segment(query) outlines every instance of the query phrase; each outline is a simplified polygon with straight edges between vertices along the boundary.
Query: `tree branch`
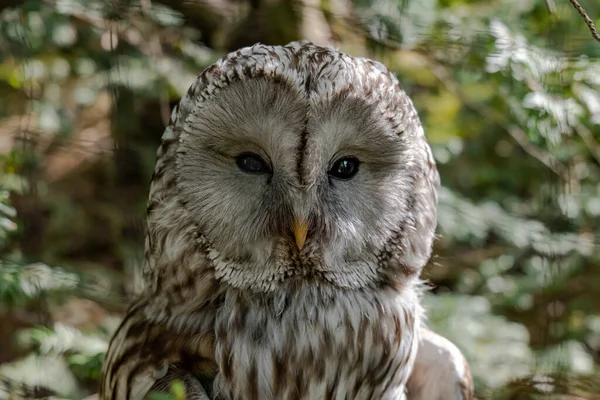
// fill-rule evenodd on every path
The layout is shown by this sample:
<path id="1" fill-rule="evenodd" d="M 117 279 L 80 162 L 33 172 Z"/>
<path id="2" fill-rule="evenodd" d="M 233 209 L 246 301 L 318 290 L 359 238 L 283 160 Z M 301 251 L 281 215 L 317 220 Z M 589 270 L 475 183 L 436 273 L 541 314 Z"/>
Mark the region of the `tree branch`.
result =
<path id="1" fill-rule="evenodd" d="M 569 0 L 573 6 L 579 13 L 582 16 L 592 35 L 596 41 L 600 42 L 600 32 L 599 34 L 592 20 L 587 13 L 583 8 L 578 2 L 577 0 Z"/>
<path id="2" fill-rule="evenodd" d="M 528 139 L 526 133 L 519 127 L 509 123 L 506 118 L 490 108 L 472 101 L 468 97 L 457 84 L 453 82 L 445 68 L 428 57 L 431 71 L 440 82 L 468 108 L 476 112 L 487 120 L 496 124 L 507 132 L 524 151 L 542 163 L 557 175 L 563 178 L 567 176 L 568 170 L 564 165 L 557 160 L 549 153 L 545 152 L 531 143 Z M 391 49 L 399 50 L 401 48 L 397 44 L 391 41 L 383 39 L 383 40 L 370 37 L 370 39 L 382 45 Z"/>
<path id="3" fill-rule="evenodd" d="M 525 132 L 519 127 L 510 123 L 501 115 L 500 115 L 492 109 L 472 101 L 463 93 L 462 89 L 449 78 L 446 70 L 440 64 L 434 64 L 430 67 L 432 72 L 449 91 L 460 99 L 465 106 L 476 112 L 489 121 L 493 122 L 504 129 L 517 143 L 524 151 L 541 162 L 556 174 L 562 177 L 567 176 L 567 168 L 550 154 L 535 146 L 529 140 Z"/>
<path id="4" fill-rule="evenodd" d="M 584 143 L 598 164 L 600 164 L 600 145 L 596 141 L 593 136 L 591 131 L 584 125 L 579 123 L 573 127 L 576 133 L 583 139 Z"/>

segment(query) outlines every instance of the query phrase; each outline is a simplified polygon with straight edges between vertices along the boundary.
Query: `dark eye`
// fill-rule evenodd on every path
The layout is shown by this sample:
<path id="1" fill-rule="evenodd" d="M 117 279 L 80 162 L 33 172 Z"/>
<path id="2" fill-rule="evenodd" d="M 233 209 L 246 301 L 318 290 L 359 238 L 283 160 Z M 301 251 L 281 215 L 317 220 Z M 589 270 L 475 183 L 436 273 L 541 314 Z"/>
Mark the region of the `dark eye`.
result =
<path id="1" fill-rule="evenodd" d="M 266 173 L 270 172 L 270 168 L 268 164 L 257 154 L 253 153 L 242 153 L 236 157 L 236 164 L 243 172 L 256 174 L 261 173 Z"/>
<path id="2" fill-rule="evenodd" d="M 357 158 L 352 156 L 349 156 L 338 159 L 333 165 L 328 172 L 329 175 L 335 178 L 343 180 L 348 180 L 354 177 L 358 171 L 360 162 Z"/>

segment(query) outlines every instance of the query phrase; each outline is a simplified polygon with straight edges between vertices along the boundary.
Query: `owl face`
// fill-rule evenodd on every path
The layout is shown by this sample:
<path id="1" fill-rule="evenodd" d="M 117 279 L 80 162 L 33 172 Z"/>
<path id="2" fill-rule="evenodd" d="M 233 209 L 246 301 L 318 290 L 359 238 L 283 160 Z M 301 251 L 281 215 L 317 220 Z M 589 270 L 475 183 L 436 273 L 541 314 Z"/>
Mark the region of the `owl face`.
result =
<path id="1" fill-rule="evenodd" d="M 217 277 L 231 286 L 262 292 L 302 283 L 357 289 L 381 284 L 418 271 L 428 259 L 434 230 L 437 172 L 416 113 L 410 101 L 393 76 L 380 64 L 307 43 L 295 43 L 284 47 L 254 46 L 232 54 L 206 70 L 188 94 L 192 104 L 181 105 L 174 132 L 178 137 L 175 159 L 176 190 L 180 206 L 185 209 L 185 217 L 206 240 Z"/>

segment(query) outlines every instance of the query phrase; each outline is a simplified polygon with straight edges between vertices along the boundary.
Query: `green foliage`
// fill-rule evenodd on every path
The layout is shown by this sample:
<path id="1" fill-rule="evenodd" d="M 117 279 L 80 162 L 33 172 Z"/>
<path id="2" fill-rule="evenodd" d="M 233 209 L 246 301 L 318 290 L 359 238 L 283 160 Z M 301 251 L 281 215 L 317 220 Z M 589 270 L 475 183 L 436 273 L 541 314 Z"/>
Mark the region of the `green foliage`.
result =
<path id="1" fill-rule="evenodd" d="M 0 193 L 0 242 L 2 243 L 6 242 L 9 233 L 15 230 L 17 226 L 13 220 L 16 216 L 16 212 L 15 209 L 8 205 L 9 192 L 6 190 L 2 190 Z"/>
<path id="2" fill-rule="evenodd" d="M 424 276 L 437 286 L 425 299 L 431 326 L 457 344 L 471 363 L 480 399 L 534 398 L 565 392 L 585 398 L 598 391 L 600 348 L 600 220 L 600 47 L 569 2 L 538 0 L 483 2 L 460 0 L 354 0 L 352 13 L 338 2 L 184 2 L 157 0 L 151 2 L 59 1 L 29 1 L 12 8 L 0 5 L 0 236 L 0 310 L 9 322 L 16 311 L 38 316 L 66 306 L 73 297 L 93 299 L 103 311 L 101 321 L 109 320 L 106 310 L 121 312 L 132 285 L 123 284 L 135 276 L 142 257 L 144 209 L 158 142 L 173 105 L 203 68 L 228 51 L 254 42 L 281 43 L 325 30 L 342 50 L 379 59 L 395 71 L 416 105 L 434 152 L 444 184 L 439 197 L 439 234 L 434 257 Z M 45 367 L 66 375 L 60 396 L 76 397 L 94 387 L 106 343 L 115 324 L 95 321 L 84 329 L 37 319 L 34 327 L 16 332 L 18 348 L 29 348 L 31 355 L 0 364 L 0 376 L 35 387 L 33 366 L 47 359 Z M 590 15 L 600 21 L 600 2 L 583 4 Z M 3 137 L 15 138 L 7 145 Z"/>
<path id="3" fill-rule="evenodd" d="M 597 374 L 600 351 L 596 322 L 600 307 L 600 273 L 598 208 L 600 168 L 599 87 L 600 47 L 588 36 L 579 35 L 586 27 L 565 1 L 552 15 L 537 1 L 514 2 L 506 1 L 487 6 L 455 1 L 441 3 L 421 21 L 434 17 L 425 26 L 427 32 L 418 41 L 397 45 L 400 30 L 405 28 L 392 13 L 378 13 L 382 3 L 359 2 L 370 10 L 368 22 L 375 28 L 393 21 L 396 25 L 374 35 L 376 54 L 389 64 L 396 64 L 401 78 L 420 112 L 438 162 L 444 187 L 440 193 L 438 256 L 426 275 L 443 286 L 437 291 L 450 291 L 472 296 L 464 298 L 450 293 L 437 296 L 429 308 L 435 328 L 454 340 L 468 356 L 474 367 L 478 388 L 502 386 L 503 382 L 537 373 L 557 371 Z M 446 307 L 457 307 L 464 320 L 454 325 L 455 315 L 436 318 Z M 491 348 L 480 350 L 475 332 L 484 332 Z M 482 366 L 479 361 L 493 361 L 496 353 L 506 358 L 493 366 Z M 522 332 L 518 343 L 501 345 L 516 332 Z M 590 15 L 599 15 L 600 6 L 588 5 Z M 521 361 L 509 359 L 516 351 Z"/>
<path id="4" fill-rule="evenodd" d="M 59 292 L 68 293 L 73 291 L 78 285 L 78 278 L 76 274 L 66 272 L 58 268 L 53 268 L 41 263 L 27 265 L 23 265 L 15 263 L 5 262 L 0 268 L 0 300 L 3 305 L 11 307 L 22 306 L 29 300 L 36 299 L 43 296 L 55 294 Z"/>
<path id="5" fill-rule="evenodd" d="M 171 383 L 170 389 L 171 389 L 170 393 L 160 393 L 156 392 L 150 394 L 150 400 L 186 400 L 185 388 L 184 384 L 180 380 L 176 380 Z"/>
<path id="6" fill-rule="evenodd" d="M 10 234 L 14 233 L 17 229 L 17 225 L 15 221 L 16 217 L 16 210 L 10 205 L 10 192 L 19 192 L 22 188 L 22 180 L 14 172 L 14 161 L 13 161 L 15 152 L 11 152 L 7 156 L 0 154 L 0 169 L 3 173 L 0 176 L 0 249 L 7 245 Z"/>
<path id="7" fill-rule="evenodd" d="M 85 335 L 81 332 L 73 327 L 62 324 L 55 324 L 52 328 L 44 327 L 32 328 L 21 332 L 18 339 L 21 347 L 34 349 L 38 355 L 54 357 L 58 356 L 63 357 L 75 377 L 83 381 L 88 380 L 98 380 L 101 368 L 102 360 L 108 347 L 108 343 L 105 338 L 90 334 Z"/>

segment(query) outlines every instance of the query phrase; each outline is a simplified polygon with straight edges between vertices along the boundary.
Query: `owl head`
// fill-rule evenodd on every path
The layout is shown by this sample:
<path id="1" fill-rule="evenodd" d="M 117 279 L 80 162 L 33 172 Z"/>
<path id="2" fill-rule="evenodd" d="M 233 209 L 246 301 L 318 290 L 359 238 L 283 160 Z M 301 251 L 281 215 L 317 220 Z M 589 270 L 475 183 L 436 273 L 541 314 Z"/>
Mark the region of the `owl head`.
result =
<path id="1" fill-rule="evenodd" d="M 307 42 L 295 42 L 285 46 L 256 45 L 231 53 L 203 71 L 172 113 L 171 120 L 163 136 L 150 193 L 146 258 L 147 272 L 151 275 L 163 265 L 181 260 L 181 254 L 203 254 L 187 269 L 202 268 L 197 264 L 208 263 L 221 284 L 258 292 L 266 292 L 300 284 L 319 285 L 353 290 L 382 285 L 399 285 L 408 277 L 416 277 L 429 258 L 435 229 L 438 174 L 419 119 L 411 101 L 397 80 L 384 65 L 368 59 L 355 57 Z"/>

